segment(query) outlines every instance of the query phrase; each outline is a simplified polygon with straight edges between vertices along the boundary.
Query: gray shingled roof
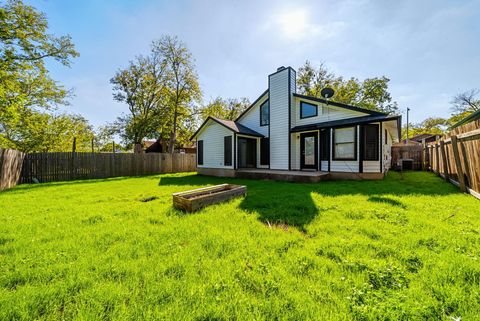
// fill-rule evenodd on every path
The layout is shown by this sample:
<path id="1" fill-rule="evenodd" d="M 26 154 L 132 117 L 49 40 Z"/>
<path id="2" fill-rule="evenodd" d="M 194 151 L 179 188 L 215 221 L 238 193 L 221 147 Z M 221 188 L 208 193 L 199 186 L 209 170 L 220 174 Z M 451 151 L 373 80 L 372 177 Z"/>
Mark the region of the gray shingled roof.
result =
<path id="1" fill-rule="evenodd" d="M 220 119 L 215 117 L 209 116 L 194 134 L 193 136 L 192 134 L 191 140 L 193 139 L 209 120 L 212 120 L 238 134 L 248 135 L 249 136 L 263 137 L 265 136 L 261 134 L 237 122 L 233 121 Z"/>

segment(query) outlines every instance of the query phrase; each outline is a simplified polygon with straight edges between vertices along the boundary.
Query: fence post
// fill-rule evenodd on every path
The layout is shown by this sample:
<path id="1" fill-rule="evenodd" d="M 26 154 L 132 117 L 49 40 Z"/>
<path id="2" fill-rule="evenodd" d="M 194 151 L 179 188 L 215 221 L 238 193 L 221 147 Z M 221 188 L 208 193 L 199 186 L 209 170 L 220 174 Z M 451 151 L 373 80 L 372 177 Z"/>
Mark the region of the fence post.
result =
<path id="1" fill-rule="evenodd" d="M 436 166 L 436 172 L 439 176 L 440 174 L 440 168 L 439 151 L 439 145 L 436 141 L 435 146 L 435 150 Z"/>
<path id="2" fill-rule="evenodd" d="M 466 183 L 465 181 L 466 186 L 472 187 L 471 182 L 470 169 L 469 162 L 467 154 L 467 151 L 463 142 L 460 139 L 459 144 L 461 146 L 464 164 L 465 166 L 465 171 L 464 169 L 466 179 Z"/>
<path id="3" fill-rule="evenodd" d="M 447 182 L 449 181 L 449 176 L 447 160 L 445 149 L 445 145 L 443 140 L 441 140 L 440 143 L 440 148 L 442 159 L 444 173 L 444 177 Z"/>
<path id="4" fill-rule="evenodd" d="M 466 192 L 465 179 L 460 158 L 458 146 L 458 142 L 457 135 L 456 137 L 455 135 L 451 137 L 452 148 L 454 156 L 456 167 L 457 168 L 458 180 L 460 187 L 461 191 Z"/>

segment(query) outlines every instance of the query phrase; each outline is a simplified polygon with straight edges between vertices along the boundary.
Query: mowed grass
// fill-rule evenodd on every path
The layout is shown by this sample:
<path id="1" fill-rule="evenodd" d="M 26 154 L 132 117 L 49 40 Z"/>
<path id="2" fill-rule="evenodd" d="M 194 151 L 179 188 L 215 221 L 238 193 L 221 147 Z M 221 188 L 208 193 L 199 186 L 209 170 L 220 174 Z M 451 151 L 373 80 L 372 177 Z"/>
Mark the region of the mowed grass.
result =
<path id="1" fill-rule="evenodd" d="M 382 181 L 336 181 L 307 184 L 213 178 L 187 174 L 179 174 L 33 185 L 25 185 L 0 193 L 0 320 L 371 320 L 479 320 L 480 313 L 480 201 L 471 196 L 459 193 L 456 187 L 429 173 L 411 172 L 402 176 L 392 172 Z M 207 208 L 195 214 L 185 214 L 172 208 L 171 193 L 224 182 L 248 185 L 248 196 Z"/>

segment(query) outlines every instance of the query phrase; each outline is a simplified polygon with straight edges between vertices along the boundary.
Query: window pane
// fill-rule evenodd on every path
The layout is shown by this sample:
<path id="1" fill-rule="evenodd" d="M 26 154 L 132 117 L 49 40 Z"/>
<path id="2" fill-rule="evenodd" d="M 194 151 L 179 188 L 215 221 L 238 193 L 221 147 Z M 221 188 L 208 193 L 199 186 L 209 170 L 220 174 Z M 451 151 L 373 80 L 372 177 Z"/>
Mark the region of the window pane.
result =
<path id="1" fill-rule="evenodd" d="M 351 127 L 347 128 L 343 128 L 335 129 L 335 143 L 341 143 L 354 142 L 355 138 L 355 127 Z"/>
<path id="2" fill-rule="evenodd" d="M 260 123 L 263 127 L 263 125 L 268 125 L 269 123 L 269 102 L 267 99 L 267 101 L 263 103 L 260 107 Z"/>
<path id="3" fill-rule="evenodd" d="M 317 115 L 317 106 L 315 105 L 303 102 L 301 102 L 301 118 L 303 118 L 312 117 Z"/>
<path id="4" fill-rule="evenodd" d="M 341 144 L 336 144 L 335 149 L 335 158 L 355 158 L 354 151 L 354 143 L 343 143 Z"/>

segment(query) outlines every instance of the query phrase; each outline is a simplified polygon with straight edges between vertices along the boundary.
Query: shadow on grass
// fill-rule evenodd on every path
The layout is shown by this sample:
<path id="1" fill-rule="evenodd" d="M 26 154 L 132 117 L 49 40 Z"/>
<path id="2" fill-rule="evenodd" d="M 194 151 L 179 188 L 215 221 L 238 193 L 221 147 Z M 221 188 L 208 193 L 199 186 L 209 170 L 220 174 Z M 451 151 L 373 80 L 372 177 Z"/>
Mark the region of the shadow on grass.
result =
<path id="1" fill-rule="evenodd" d="M 444 195 L 459 193 L 458 189 L 454 186 L 445 182 L 431 173 L 419 172 L 412 172 L 401 176 L 395 172 L 390 172 L 385 179 L 376 181 L 325 181 L 318 183 L 305 184 L 284 182 L 212 177 L 193 174 L 187 176 L 171 177 L 167 176 L 160 179 L 159 185 L 174 185 L 178 186 L 189 185 L 189 188 L 226 183 L 246 185 L 248 194 L 241 203 L 240 208 L 248 212 L 257 212 L 261 221 L 267 223 L 282 223 L 295 226 L 301 230 L 321 213 L 322 209 L 316 206 L 312 198 L 312 193 L 321 196 L 333 197 L 351 195 L 365 195 L 369 202 L 380 203 L 402 208 L 406 208 L 405 204 L 387 195 Z"/>

